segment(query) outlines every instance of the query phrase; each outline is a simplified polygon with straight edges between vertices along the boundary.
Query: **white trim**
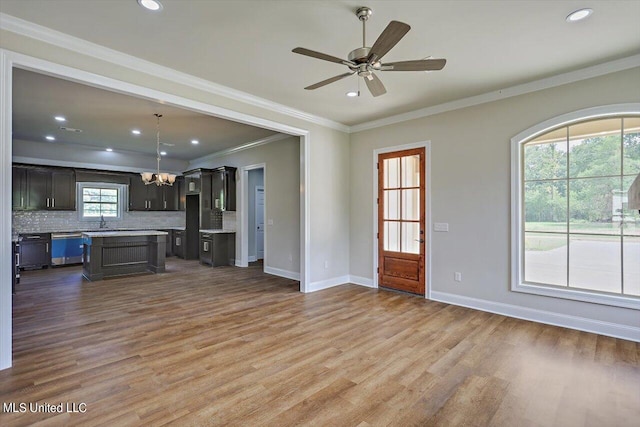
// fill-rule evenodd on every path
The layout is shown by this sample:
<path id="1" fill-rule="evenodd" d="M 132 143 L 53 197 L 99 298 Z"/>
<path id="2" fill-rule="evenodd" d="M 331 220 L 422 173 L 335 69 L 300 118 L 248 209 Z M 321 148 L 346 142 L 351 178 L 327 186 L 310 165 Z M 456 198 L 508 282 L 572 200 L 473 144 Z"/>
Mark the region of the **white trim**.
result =
<path id="1" fill-rule="evenodd" d="M 253 262 L 257 261 L 257 260 L 256 256 L 249 256 L 248 258 L 248 262 Z"/>
<path id="2" fill-rule="evenodd" d="M 243 144 L 239 146 L 223 150 L 198 158 L 194 159 L 189 162 L 189 169 L 195 169 L 199 167 L 203 167 L 203 165 L 214 159 L 249 149 L 257 147 L 262 145 L 292 137 L 292 135 L 279 133 L 274 135 L 264 138 Z"/>
<path id="3" fill-rule="evenodd" d="M 376 288 L 378 287 L 374 285 L 374 283 L 373 279 L 366 278 L 361 276 L 349 275 L 349 281 L 347 282 L 354 284 L 370 288 Z"/>
<path id="4" fill-rule="evenodd" d="M 263 195 L 263 203 L 262 207 L 263 221 L 263 228 L 265 228 L 263 231 L 263 250 L 262 248 L 263 257 L 259 258 L 257 257 L 259 253 L 258 248 L 257 230 L 255 228 L 256 233 L 255 240 L 255 259 L 266 259 L 266 228 L 264 226 L 264 221 L 266 218 L 266 195 L 264 181 L 264 174 L 263 176 L 263 185 L 255 187 L 254 191 L 255 213 L 255 218 L 257 218 L 258 213 L 257 196 L 259 191 L 262 191 Z M 257 220 L 253 225 L 255 226 L 257 224 Z"/>
<path id="5" fill-rule="evenodd" d="M 328 279 L 311 283 L 310 283 L 306 292 L 314 292 L 325 289 L 345 284 L 350 283 L 350 275 L 341 276 Z"/>
<path id="6" fill-rule="evenodd" d="M 100 219 L 99 218 L 93 217 L 85 217 L 84 212 L 83 189 L 86 188 L 115 189 L 118 191 L 117 202 L 117 207 L 118 213 L 116 217 L 110 217 L 106 218 L 106 221 L 121 221 L 125 211 L 129 211 L 129 203 L 128 205 L 129 196 L 128 192 L 129 186 L 125 184 L 98 182 L 76 182 L 76 209 L 79 222 L 94 222 Z"/>
<path id="7" fill-rule="evenodd" d="M 353 133 L 434 115 L 446 112 L 478 105 L 538 91 L 608 74 L 640 66 L 640 53 L 632 56 L 557 75 L 523 84 L 453 101 L 392 116 L 351 126 L 348 132 Z"/>
<path id="8" fill-rule="evenodd" d="M 580 301 L 628 308 L 640 310 L 640 299 L 616 295 L 602 294 L 575 289 L 565 289 L 528 283 L 524 283 L 522 245 L 523 211 L 521 185 L 522 169 L 522 144 L 535 137 L 554 129 L 587 119 L 604 118 L 609 116 L 626 115 L 640 115 L 640 103 L 628 103 L 624 104 L 615 104 L 588 108 L 564 114 L 547 120 L 533 126 L 519 133 L 511 139 L 511 287 L 512 291 Z"/>
<path id="9" fill-rule="evenodd" d="M 431 231 L 432 227 L 431 208 L 431 140 L 418 142 L 389 147 L 378 148 L 373 151 L 373 224 L 373 269 L 372 273 L 373 279 L 371 287 L 378 288 L 378 276 L 377 272 L 378 264 L 378 241 L 377 237 L 378 229 L 378 207 L 376 201 L 378 194 L 378 171 L 376 166 L 379 154 L 401 151 L 418 148 L 425 148 L 425 176 L 426 184 L 425 191 L 426 195 L 425 200 L 425 233 L 426 243 L 425 266 L 426 270 L 425 281 L 425 299 L 431 299 L 431 285 L 432 235 Z"/>
<path id="10" fill-rule="evenodd" d="M 237 236 L 237 241 L 239 241 L 240 249 L 240 258 L 238 266 L 247 267 L 249 262 L 255 261 L 255 256 L 253 260 L 251 260 L 248 255 L 249 247 L 248 239 L 249 231 L 248 215 L 249 199 L 248 174 L 250 170 L 262 169 L 264 173 L 263 183 L 263 187 L 266 187 L 266 163 L 260 163 L 241 167 L 239 173 L 239 181 L 236 185 L 240 195 L 239 199 L 240 203 L 239 209 L 240 215 L 240 223 L 239 236 Z M 265 243 L 267 237 L 265 229 Z"/>
<path id="11" fill-rule="evenodd" d="M 264 271 L 265 273 L 293 280 L 300 281 L 300 273 L 286 270 L 273 267 L 264 266 Z"/>
<path id="12" fill-rule="evenodd" d="M 78 53 L 156 77 L 197 89 L 212 94 L 262 108 L 291 117 L 345 132 L 349 132 L 349 127 L 343 124 L 293 108 L 203 79 L 111 49 L 10 15 L 0 12 L 0 29 L 5 30 L 34 39 Z"/>
<path id="13" fill-rule="evenodd" d="M 0 216 L 0 242 L 7 242 L 0 245 L 0 265 L 9 262 L 9 243 L 11 235 L 11 166 L 12 162 L 11 151 L 12 140 L 11 133 L 11 101 L 12 67 L 18 67 L 95 86 L 122 93 L 169 104 L 182 108 L 257 126 L 300 137 L 300 219 L 301 223 L 300 250 L 300 290 L 304 293 L 310 280 L 310 204 L 311 196 L 309 188 L 310 174 L 310 131 L 201 102 L 113 79 L 0 48 L 0 82 L 2 93 L 0 100 L 0 157 Z M 0 290 L 0 303 L 2 310 L 0 316 L 0 366 L 9 367 L 11 358 L 11 288 L 2 284 L 10 284 L 9 268 L 2 268 Z M 3 306 L 8 304 L 8 310 Z"/>
<path id="14" fill-rule="evenodd" d="M 10 244 L 12 233 L 11 197 L 12 187 L 11 165 L 12 161 L 12 117 L 11 113 L 12 95 L 12 64 L 6 53 L 0 49 L 0 210 L 0 326 L 0 370 L 11 367 L 12 361 L 12 291 L 11 287 L 13 270 L 12 265 L 12 253 Z"/>
<path id="15" fill-rule="evenodd" d="M 12 159 L 14 163 L 21 163 L 33 165 L 55 166 L 88 169 L 92 169 L 108 171 L 130 172 L 139 173 L 142 168 L 129 167 L 117 165 L 110 165 L 101 164 L 59 160 L 52 160 L 40 158 L 36 158 L 19 156 L 16 156 Z M 181 176 L 184 170 L 165 170 L 169 173 L 173 173 Z M 186 166 L 185 170 L 191 169 Z"/>
<path id="16" fill-rule="evenodd" d="M 461 306 L 520 319 L 589 332 L 632 341 L 640 342 L 640 328 L 636 327 L 563 314 L 490 301 L 437 291 L 433 291 L 431 300 Z"/>

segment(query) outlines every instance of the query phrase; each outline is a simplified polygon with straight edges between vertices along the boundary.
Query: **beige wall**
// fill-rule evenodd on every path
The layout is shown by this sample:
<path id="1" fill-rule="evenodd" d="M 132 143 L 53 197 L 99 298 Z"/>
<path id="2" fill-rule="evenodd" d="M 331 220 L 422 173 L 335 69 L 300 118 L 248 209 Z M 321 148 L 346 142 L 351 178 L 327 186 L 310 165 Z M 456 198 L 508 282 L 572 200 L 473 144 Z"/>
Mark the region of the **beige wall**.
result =
<path id="1" fill-rule="evenodd" d="M 480 299 L 627 325 L 640 326 L 640 318 L 635 310 L 510 292 L 510 139 L 520 132 L 540 122 L 562 114 L 594 106 L 640 101 L 640 69 L 636 68 L 549 89 L 485 104 L 351 134 L 350 168 L 351 172 L 350 271 L 352 275 L 373 278 L 373 151 L 378 148 L 431 140 L 431 209 L 433 222 L 448 222 L 451 230 L 447 233 L 432 233 L 432 290 Z M 463 281 L 459 283 L 453 280 L 454 271 L 463 272 Z"/>

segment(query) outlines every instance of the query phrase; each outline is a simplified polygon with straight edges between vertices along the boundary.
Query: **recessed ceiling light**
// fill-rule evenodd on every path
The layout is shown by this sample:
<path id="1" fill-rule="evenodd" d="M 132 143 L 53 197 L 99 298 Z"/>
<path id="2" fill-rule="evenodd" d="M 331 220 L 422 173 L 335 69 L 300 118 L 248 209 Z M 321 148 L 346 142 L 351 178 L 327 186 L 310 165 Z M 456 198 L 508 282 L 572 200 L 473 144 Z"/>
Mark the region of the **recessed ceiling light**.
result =
<path id="1" fill-rule="evenodd" d="M 59 122 L 65 122 L 66 120 L 66 118 L 62 116 L 55 116 L 54 119 Z"/>
<path id="2" fill-rule="evenodd" d="M 199 141 L 195 139 L 194 139 L 190 141 L 192 142 L 191 143 L 195 145 L 199 144 Z"/>
<path id="3" fill-rule="evenodd" d="M 162 4 L 159 1 L 155 0 L 137 0 L 139 5 L 145 8 L 146 9 L 153 11 L 161 11 L 163 8 Z"/>
<path id="4" fill-rule="evenodd" d="M 575 11 L 571 13 L 566 17 L 566 21 L 569 22 L 575 22 L 583 20 L 590 16 L 593 12 L 593 9 L 588 8 L 584 8 Z"/>
<path id="5" fill-rule="evenodd" d="M 359 95 L 359 91 L 350 91 L 346 93 L 346 96 L 349 97 L 358 97 Z"/>
<path id="6" fill-rule="evenodd" d="M 55 137 L 50 135 L 48 135 L 44 137 L 46 138 L 46 139 L 50 141 L 55 141 Z"/>
<path id="7" fill-rule="evenodd" d="M 107 153 L 108 152 L 112 152 L 114 150 L 111 148 L 106 148 Z"/>
<path id="8" fill-rule="evenodd" d="M 162 151 L 159 153 L 163 156 L 167 155 L 167 152 L 166 151 Z"/>
<path id="9" fill-rule="evenodd" d="M 140 135 L 141 133 L 141 131 L 137 129 L 134 129 L 130 132 L 135 135 Z"/>

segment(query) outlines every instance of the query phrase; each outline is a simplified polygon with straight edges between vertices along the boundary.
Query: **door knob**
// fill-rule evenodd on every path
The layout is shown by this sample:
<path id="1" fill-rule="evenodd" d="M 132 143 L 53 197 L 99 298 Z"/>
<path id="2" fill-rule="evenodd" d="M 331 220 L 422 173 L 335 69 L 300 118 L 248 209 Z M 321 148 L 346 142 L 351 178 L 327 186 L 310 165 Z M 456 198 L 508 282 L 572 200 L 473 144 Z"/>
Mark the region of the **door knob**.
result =
<path id="1" fill-rule="evenodd" d="M 424 243 L 424 239 L 414 239 L 415 241 L 420 243 Z"/>

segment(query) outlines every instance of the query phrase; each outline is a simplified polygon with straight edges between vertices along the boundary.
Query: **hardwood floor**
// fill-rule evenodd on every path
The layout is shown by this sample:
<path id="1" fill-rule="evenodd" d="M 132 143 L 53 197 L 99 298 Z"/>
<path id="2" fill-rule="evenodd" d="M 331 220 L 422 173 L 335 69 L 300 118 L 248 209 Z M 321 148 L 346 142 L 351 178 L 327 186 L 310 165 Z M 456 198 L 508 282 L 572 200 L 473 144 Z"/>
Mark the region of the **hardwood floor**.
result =
<path id="1" fill-rule="evenodd" d="M 430 301 L 418 297 L 348 285 L 305 295 L 298 292 L 297 282 L 261 273 L 260 267 L 211 269 L 192 262 L 169 258 L 167 273 L 120 278 L 90 283 L 82 281 L 77 267 L 25 273 L 14 297 L 14 367 L 0 372 L 0 402 L 28 405 L 25 413 L 0 413 L 0 425 L 121 425 L 354 426 L 384 425 L 399 426 L 637 426 L 640 415 L 640 344 L 633 342 L 528 322 Z M 29 413 L 29 403 L 72 404 L 85 413 Z"/>

